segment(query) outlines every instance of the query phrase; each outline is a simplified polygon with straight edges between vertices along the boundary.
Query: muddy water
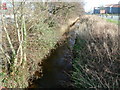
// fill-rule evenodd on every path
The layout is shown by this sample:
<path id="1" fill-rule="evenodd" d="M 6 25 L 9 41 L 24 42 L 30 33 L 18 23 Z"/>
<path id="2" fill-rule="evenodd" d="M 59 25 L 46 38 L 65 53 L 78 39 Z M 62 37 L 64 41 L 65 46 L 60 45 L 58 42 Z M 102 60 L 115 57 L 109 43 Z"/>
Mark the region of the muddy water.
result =
<path id="1" fill-rule="evenodd" d="M 51 51 L 51 54 L 47 59 L 43 60 L 42 66 L 43 70 L 43 77 L 39 79 L 35 80 L 32 83 L 34 84 L 28 87 L 46 88 L 52 88 L 67 87 L 72 87 L 72 81 L 70 77 L 70 74 L 72 70 L 72 48 L 74 44 L 75 40 L 75 32 L 71 32 L 70 34 L 69 32 L 69 37 L 65 40 L 63 44 L 58 46 L 58 48 L 55 48 L 57 49 Z M 72 34 L 72 39 L 71 37 Z"/>

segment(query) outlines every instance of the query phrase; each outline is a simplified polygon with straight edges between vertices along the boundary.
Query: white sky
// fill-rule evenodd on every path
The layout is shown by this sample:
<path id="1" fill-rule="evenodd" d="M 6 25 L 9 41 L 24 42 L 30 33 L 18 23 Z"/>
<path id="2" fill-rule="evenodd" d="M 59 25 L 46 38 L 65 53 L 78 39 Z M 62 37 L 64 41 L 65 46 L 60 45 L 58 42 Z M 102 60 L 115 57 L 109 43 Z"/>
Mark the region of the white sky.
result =
<path id="1" fill-rule="evenodd" d="M 94 7 L 96 7 L 108 4 L 118 4 L 118 3 L 120 0 L 84 0 L 85 4 L 85 6 L 84 7 L 86 12 L 92 10 L 93 10 Z"/>

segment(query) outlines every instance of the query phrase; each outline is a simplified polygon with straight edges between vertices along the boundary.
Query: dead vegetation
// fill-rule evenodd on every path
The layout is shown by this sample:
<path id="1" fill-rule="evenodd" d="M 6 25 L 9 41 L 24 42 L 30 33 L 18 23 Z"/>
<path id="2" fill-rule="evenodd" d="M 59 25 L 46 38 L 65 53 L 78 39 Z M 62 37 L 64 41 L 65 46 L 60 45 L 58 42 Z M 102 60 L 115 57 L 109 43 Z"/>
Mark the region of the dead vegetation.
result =
<path id="1" fill-rule="evenodd" d="M 41 63 L 43 59 L 48 57 L 47 56 L 51 53 L 50 52 L 51 49 L 55 49 L 56 47 L 57 42 L 61 41 L 63 33 L 60 32 L 61 28 L 60 30 L 61 25 L 66 24 L 66 21 L 72 17 L 74 17 L 78 16 L 78 11 L 83 12 L 82 9 L 80 10 L 76 8 L 79 8 L 75 6 L 80 5 L 81 8 L 83 7 L 79 4 L 67 3 L 56 3 L 52 4 L 48 3 L 42 4 L 44 3 L 31 3 L 25 4 L 25 2 L 17 3 L 12 2 L 14 5 L 12 14 L 14 14 L 15 19 L 8 23 L 8 20 L 5 19 L 5 22 L 1 25 L 3 25 L 3 34 L 2 39 L 3 39 L 2 43 L 3 57 L 3 65 L 2 71 L 0 75 L 2 78 L 2 86 L 4 86 L 8 88 L 26 88 L 28 85 L 28 81 L 32 83 L 32 79 L 42 78 L 42 72 Z M 48 10 L 52 7 L 48 5 L 53 5 L 52 9 L 52 13 Z M 36 70 L 38 74 L 37 75 L 36 77 Z M 32 9 L 31 6 L 35 6 Z M 80 13 L 79 13 L 80 16 L 82 14 Z"/>
<path id="2" fill-rule="evenodd" d="M 72 77 L 75 82 L 75 86 L 77 87 L 84 88 L 119 88 L 120 84 L 120 65 L 119 67 L 120 61 L 120 51 L 118 30 L 119 30 L 117 25 L 110 23 L 109 23 L 102 19 L 96 16 L 91 16 L 87 15 L 89 16 L 83 16 L 78 33 L 78 35 L 76 39 L 76 43 L 74 47 L 74 59 L 73 63 L 74 69 L 73 75 Z"/>
<path id="3" fill-rule="evenodd" d="M 120 86 L 120 65 L 119 67 L 120 61 L 120 47 L 118 26 L 114 24 L 106 22 L 106 21 L 98 17 L 94 16 L 83 16 L 83 9 L 81 4 L 75 3 L 32 3 L 27 4 L 23 3 L 18 3 L 19 7 L 13 8 L 14 20 L 9 23 L 5 24 L 7 21 L 3 22 L 3 26 L 2 47 L 1 49 L 3 54 L 2 73 L 0 73 L 0 76 L 2 76 L 2 86 L 9 88 L 25 88 L 32 84 L 32 81 L 43 77 L 43 69 L 41 63 L 51 55 L 51 50 L 57 49 L 57 43 L 61 43 L 64 40 L 71 40 L 67 39 L 71 34 L 72 39 L 76 35 L 69 33 L 71 26 L 74 31 L 74 24 L 79 20 L 79 28 L 76 32 L 78 33 L 76 40 L 73 50 L 73 64 L 74 70 L 72 76 L 74 83 L 74 87 L 87 88 L 112 88 L 116 88 Z M 59 54 L 63 54 L 60 48 Z M 65 47 L 70 47 L 70 43 Z M 66 57 L 69 57 L 69 53 L 67 55 Z M 51 67 L 49 63 L 46 64 Z M 31 8 L 32 5 L 35 8 Z M 65 36 L 68 35 L 68 37 Z M 61 44 L 64 45 L 64 43 Z M 43 67 L 46 68 L 48 67 Z"/>

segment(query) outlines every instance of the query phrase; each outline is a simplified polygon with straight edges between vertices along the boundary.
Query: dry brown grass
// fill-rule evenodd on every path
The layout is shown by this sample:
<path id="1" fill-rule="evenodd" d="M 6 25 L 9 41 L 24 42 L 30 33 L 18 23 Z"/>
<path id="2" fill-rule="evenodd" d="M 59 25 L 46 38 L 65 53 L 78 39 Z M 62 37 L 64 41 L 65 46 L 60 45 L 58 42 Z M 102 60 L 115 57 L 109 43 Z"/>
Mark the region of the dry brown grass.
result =
<path id="1" fill-rule="evenodd" d="M 88 88 L 92 87 L 99 88 L 97 87 L 108 88 L 118 88 L 120 84 L 120 51 L 119 53 L 120 48 L 119 44 L 118 27 L 116 24 L 109 23 L 102 19 L 96 16 L 91 16 L 83 16 L 82 20 L 81 20 L 78 32 L 78 35 L 75 46 L 74 47 L 74 56 L 75 60 L 73 61 L 74 63 L 73 65 L 75 69 L 75 72 L 73 72 L 73 76 L 75 83 L 76 86 L 79 87 L 84 87 Z M 76 79 L 79 78 L 78 80 Z"/>

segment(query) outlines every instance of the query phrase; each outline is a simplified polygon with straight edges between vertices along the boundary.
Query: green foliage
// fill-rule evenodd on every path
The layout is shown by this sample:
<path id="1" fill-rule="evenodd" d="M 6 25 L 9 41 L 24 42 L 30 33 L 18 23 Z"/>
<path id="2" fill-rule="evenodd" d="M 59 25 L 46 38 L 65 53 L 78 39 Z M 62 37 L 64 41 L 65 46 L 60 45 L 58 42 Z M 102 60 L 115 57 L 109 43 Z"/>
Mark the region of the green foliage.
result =
<path id="1" fill-rule="evenodd" d="M 109 22 L 117 24 L 117 25 L 120 24 L 120 21 L 116 20 L 108 19 L 105 20 L 108 22 Z"/>
<path id="2" fill-rule="evenodd" d="M 43 59 L 47 57 L 50 53 L 51 50 L 57 48 L 55 47 L 59 40 L 61 39 L 62 35 L 60 30 L 60 26 L 66 24 L 66 21 L 70 19 L 72 17 L 77 16 L 82 13 L 79 13 L 80 9 L 78 7 L 82 8 L 83 7 L 79 5 L 81 4 L 65 3 L 55 3 L 55 9 L 53 9 L 54 14 L 50 14 L 48 11 L 49 7 L 49 3 L 44 3 L 46 4 L 40 3 L 31 3 L 25 4 L 25 2 L 17 2 L 14 7 L 12 7 L 14 13 L 10 12 L 15 15 L 14 22 L 11 23 L 5 28 L 8 40 L 7 42 L 7 40 L 4 33 L 3 43 L 5 43 L 5 46 L 3 47 L 6 53 L 9 55 L 11 64 L 8 64 L 8 63 L 5 58 L 4 63 L 5 64 L 3 69 L 4 74 L 2 73 L 1 72 L 0 76 L 4 76 L 3 77 L 2 81 L 3 85 L 9 88 L 26 88 L 28 85 L 28 79 L 32 76 L 33 76 L 35 71 L 39 70 L 40 66 L 38 66 L 38 63 L 41 63 Z M 31 9 L 31 5 L 35 6 L 34 7 L 34 9 Z M 12 48 L 12 52 L 11 54 L 11 50 Z M 9 40 L 9 44 L 8 42 Z"/>
<path id="3" fill-rule="evenodd" d="M 87 58 L 85 55 L 84 50 L 86 50 L 86 41 L 83 39 L 79 37 L 77 37 L 76 44 L 74 46 L 74 55 L 73 66 L 74 70 L 72 76 L 74 83 L 75 87 L 80 88 L 86 88 L 95 87 L 97 83 L 97 81 L 96 81 L 93 79 L 92 79 L 91 75 L 87 74 L 86 70 L 87 66 L 88 63 Z"/>

